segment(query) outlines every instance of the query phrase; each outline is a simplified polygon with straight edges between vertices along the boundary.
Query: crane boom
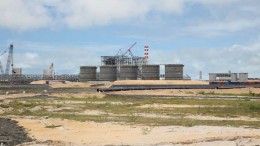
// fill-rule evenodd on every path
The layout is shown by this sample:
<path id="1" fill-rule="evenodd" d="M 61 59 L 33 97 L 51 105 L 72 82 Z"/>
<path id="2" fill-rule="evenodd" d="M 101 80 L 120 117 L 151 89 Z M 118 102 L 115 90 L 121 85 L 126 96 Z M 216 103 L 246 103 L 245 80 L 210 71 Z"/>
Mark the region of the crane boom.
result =
<path id="1" fill-rule="evenodd" d="M 138 43 L 134 42 L 136 43 L 132 44 L 130 48 L 128 48 L 128 50 L 123 54 L 123 58 L 127 53 L 128 52 L 129 52 L 132 58 L 133 56 L 133 55 L 131 51 L 131 49 Z"/>
<path id="2" fill-rule="evenodd" d="M 10 66 L 13 71 L 13 44 L 10 44 L 9 51 L 9 53 L 6 66 L 5 74 L 9 74 Z"/>

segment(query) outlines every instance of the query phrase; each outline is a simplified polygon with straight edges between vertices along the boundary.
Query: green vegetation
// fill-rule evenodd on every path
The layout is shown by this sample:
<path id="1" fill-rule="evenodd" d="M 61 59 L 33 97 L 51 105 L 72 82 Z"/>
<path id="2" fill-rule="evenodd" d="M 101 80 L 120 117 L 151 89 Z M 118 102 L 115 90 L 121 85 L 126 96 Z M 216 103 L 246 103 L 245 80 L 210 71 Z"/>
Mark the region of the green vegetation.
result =
<path id="1" fill-rule="evenodd" d="M 185 91 L 185 94 L 194 94 L 194 92 L 190 91 Z"/>
<path id="2" fill-rule="evenodd" d="M 61 125 L 52 125 L 54 124 L 45 126 L 45 128 L 55 128 L 63 126 Z"/>
<path id="3" fill-rule="evenodd" d="M 256 97 L 260 97 L 260 93 L 255 93 L 251 91 L 248 91 L 248 93 L 237 94 L 227 93 L 216 93 L 213 91 L 208 92 L 200 91 L 199 90 L 198 94 L 203 95 L 214 95 L 229 96 L 241 96 Z"/>
<path id="4" fill-rule="evenodd" d="M 260 127 L 260 121 L 226 120 L 205 120 L 184 118 L 187 116 L 194 115 L 207 116 L 211 116 L 227 118 L 233 118 L 243 116 L 254 118 L 260 118 L 260 100 L 253 101 L 245 99 L 232 100 L 222 99 L 206 99 L 184 98 L 171 98 L 141 97 L 135 98 L 131 97 L 107 96 L 103 98 L 90 97 L 92 98 L 79 98 L 73 97 L 69 98 L 45 99 L 47 98 L 35 99 L 17 99 L 10 102 L 0 104 L 0 108 L 11 108 L 14 110 L 6 111 L 1 115 L 8 115 L 31 116 L 41 117 L 46 116 L 52 118 L 58 118 L 82 121 L 109 122 L 122 122 L 132 124 L 140 124 L 152 126 L 165 125 L 179 125 L 184 126 L 207 125 L 217 125 L 224 126 L 228 125 L 235 126 L 239 126 Z M 84 111 L 99 111 L 99 114 L 78 114 L 80 113 L 84 113 Z M 143 129 L 143 134 L 149 132 L 149 129 Z M 55 125 L 49 125 L 49 128 L 55 128 Z M 50 109 L 56 109 L 51 112 Z M 148 116 L 150 115 L 159 115 L 157 116 Z M 185 107 L 178 107 L 178 105 L 183 106 Z M 41 107 L 38 110 L 37 107 Z"/>

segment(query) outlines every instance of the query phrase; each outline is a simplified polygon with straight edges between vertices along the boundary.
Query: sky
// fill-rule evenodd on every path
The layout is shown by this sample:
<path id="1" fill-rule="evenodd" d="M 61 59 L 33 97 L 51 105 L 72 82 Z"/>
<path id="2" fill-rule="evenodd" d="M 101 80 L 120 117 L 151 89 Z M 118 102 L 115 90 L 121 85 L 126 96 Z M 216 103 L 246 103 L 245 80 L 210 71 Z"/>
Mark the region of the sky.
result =
<path id="1" fill-rule="evenodd" d="M 50 64 L 54 62 L 54 69 L 57 74 L 79 74 L 79 66 L 96 65 L 100 65 L 101 61 L 100 56 L 105 56 L 116 55 L 119 49 L 126 51 L 134 42 L 138 42 L 132 49 L 134 56 L 143 56 L 144 45 L 149 45 L 149 64 L 184 64 L 184 74 L 190 75 L 192 79 L 199 79 L 199 71 L 203 71 L 203 79 L 208 79 L 208 73 L 217 72 L 247 72 L 251 78 L 260 78 L 260 0 L 254 0 L 140 0 L 33 0 L 0 0 L 0 53 L 5 52 L 11 43 L 14 45 L 14 67 L 23 69 L 23 74 L 42 74 L 43 69 L 49 68 Z M 6 63 L 8 54 L 0 55 L 0 60 L 4 67 Z"/>

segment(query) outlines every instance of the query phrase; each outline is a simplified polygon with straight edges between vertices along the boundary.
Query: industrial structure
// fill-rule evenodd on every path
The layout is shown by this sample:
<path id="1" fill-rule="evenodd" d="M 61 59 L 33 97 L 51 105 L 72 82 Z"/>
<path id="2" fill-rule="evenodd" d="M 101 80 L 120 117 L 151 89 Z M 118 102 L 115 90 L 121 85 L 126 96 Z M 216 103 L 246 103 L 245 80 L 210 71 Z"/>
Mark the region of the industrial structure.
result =
<path id="1" fill-rule="evenodd" d="M 144 57 L 134 56 L 131 50 L 137 43 L 136 42 L 130 46 L 127 50 L 128 51 L 123 52 L 120 48 L 117 54 L 113 56 L 101 56 L 101 65 L 114 65 L 118 67 L 118 68 L 123 65 L 140 65 L 145 64 L 148 60 L 147 61 L 148 57 L 149 56 Z M 147 55 L 148 55 L 148 51 L 147 53 L 146 51 Z M 146 49 L 148 50 L 149 49 L 145 48 Z M 147 47 L 149 46 L 145 46 Z M 129 55 L 131 56 L 128 56 Z"/>
<path id="2" fill-rule="evenodd" d="M 23 74 L 22 72 L 22 68 L 14 68 L 13 53 L 14 45 L 12 44 L 11 43 L 8 49 L 9 50 L 7 60 L 5 71 L 4 69 L 1 60 L 0 63 L 0 72 L 1 70 L 0 79 L 0 85 L 17 84 L 28 84 L 33 81 L 42 80 L 62 80 L 75 81 L 79 81 L 79 75 L 55 75 L 55 72 L 53 75 L 53 63 L 51 64 L 49 68 L 44 70 L 42 75 Z M 0 56 L 5 55 L 3 54 L 7 53 L 7 50 L 5 50 Z"/>
<path id="3" fill-rule="evenodd" d="M 165 80 L 179 80 L 183 79 L 183 71 L 184 65 L 180 64 L 169 64 L 165 65 Z"/>
<path id="4" fill-rule="evenodd" d="M 118 71 L 118 69 L 116 65 L 94 66 L 81 66 L 80 69 L 79 79 L 81 82 L 94 81 L 106 81 L 127 80 L 160 80 L 160 66 L 162 65 L 147 65 L 143 64 L 142 66 L 134 65 L 124 65 L 120 66 L 120 71 Z M 165 80 L 183 80 L 184 78 L 183 73 L 183 69 L 184 65 L 182 64 L 164 64 L 165 68 L 165 74 L 164 72 Z M 97 72 L 97 71 L 99 67 L 100 72 Z"/>
<path id="5" fill-rule="evenodd" d="M 97 72 L 96 74 L 97 67 L 93 66 L 83 66 L 81 67 L 80 68 L 80 75 L 79 73 L 80 82 L 95 81 L 97 78 Z"/>
<path id="6" fill-rule="evenodd" d="M 248 73 L 234 73 L 228 72 L 230 73 L 209 73 L 209 81 L 211 82 L 220 81 L 235 82 L 247 82 L 248 80 Z"/>
<path id="7" fill-rule="evenodd" d="M 13 54 L 13 50 L 14 46 L 11 43 L 8 49 L 8 55 L 7 59 L 6 68 L 4 69 L 2 64 L 0 60 L 0 84 L 28 84 L 33 81 L 42 80 L 59 80 L 78 81 L 82 82 L 95 81 L 105 81 L 128 80 L 158 80 L 162 79 L 169 80 L 190 80 L 190 77 L 188 75 L 184 76 L 184 64 L 148 64 L 149 52 L 149 48 L 146 44 L 144 47 L 144 56 L 134 56 L 131 50 L 136 45 L 136 41 L 124 52 L 120 48 L 116 55 L 112 56 L 101 56 L 101 66 L 81 66 L 79 75 L 56 75 L 54 69 L 54 65 L 55 64 L 51 63 L 48 69 L 44 69 L 42 75 L 37 75 L 23 74 L 22 68 L 15 68 L 14 65 Z M 216 84 L 248 85 L 260 85 L 260 82 L 256 82 L 248 81 L 248 73 L 231 73 L 231 71 L 227 73 L 209 73 L 209 84 L 213 85 Z M 200 81 L 202 78 L 202 71 L 200 71 L 199 75 Z M 0 56 L 4 55 L 7 51 L 6 49 Z M 164 69 L 164 73 L 160 72 Z"/>
<path id="8" fill-rule="evenodd" d="M 104 81 L 127 80 L 135 80 L 139 79 L 146 80 L 159 80 L 160 78 L 160 65 L 154 65 L 148 64 L 149 52 L 149 46 L 145 45 L 144 48 L 144 56 L 137 56 L 133 55 L 132 51 L 133 47 L 138 43 L 134 42 L 124 53 L 120 48 L 116 55 L 112 56 L 101 56 L 101 66 L 99 66 L 99 68 L 100 72 L 96 72 L 96 77 L 94 78 L 93 74 L 94 70 L 96 71 L 97 67 L 91 66 L 81 66 L 80 69 L 80 81 L 85 81 L 96 80 Z M 180 64 L 168 64 L 166 65 L 165 66 L 165 79 L 168 80 L 182 80 L 183 78 L 183 69 L 184 65 Z M 163 65 L 165 64 L 160 64 Z"/>
<path id="9" fill-rule="evenodd" d="M 13 74 L 13 65 L 14 67 L 13 62 L 13 44 L 10 44 L 9 48 L 8 59 L 7 60 L 5 72 L 4 71 L 3 65 L 2 64 L 0 60 L 0 66 L 1 74 L 4 75 L 2 74 L 9 75 L 10 70 L 10 68 Z M 4 51 L 0 56 L 4 55 L 7 51 Z"/>
<path id="10" fill-rule="evenodd" d="M 53 70 L 54 65 L 52 62 L 49 68 L 43 70 L 43 75 L 26 75 L 22 73 L 22 68 L 14 68 L 13 53 L 14 44 L 10 44 L 9 49 L 8 57 L 5 71 L 1 62 L 0 63 L 0 68 L 1 72 L 0 79 L 0 84 L 27 84 L 33 81 L 40 80 L 58 80 L 79 81 L 83 82 L 92 81 L 104 81 L 127 80 L 160 80 L 160 76 L 164 76 L 166 80 L 183 80 L 183 69 L 184 65 L 180 64 L 148 64 L 149 52 L 149 46 L 145 45 L 144 48 L 144 56 L 134 56 L 131 50 L 136 45 L 136 41 L 124 52 L 120 48 L 115 56 L 101 56 L 101 66 L 81 66 L 79 75 L 56 75 L 54 69 Z M 165 73 L 161 75 L 160 72 L 160 66 L 165 65 Z M 4 55 L 8 51 L 4 51 L 0 56 Z M 11 69 L 11 74 L 9 73 Z"/>

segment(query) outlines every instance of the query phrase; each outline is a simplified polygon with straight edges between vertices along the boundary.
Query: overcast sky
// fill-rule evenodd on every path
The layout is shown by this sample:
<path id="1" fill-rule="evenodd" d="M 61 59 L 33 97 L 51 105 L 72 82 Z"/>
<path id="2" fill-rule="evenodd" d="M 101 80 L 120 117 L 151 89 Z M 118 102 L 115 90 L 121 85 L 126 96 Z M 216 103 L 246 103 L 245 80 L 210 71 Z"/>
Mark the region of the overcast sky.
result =
<path id="1" fill-rule="evenodd" d="M 100 65 L 100 56 L 111 55 L 115 55 L 119 49 L 125 50 L 135 42 L 138 44 L 131 50 L 135 56 L 143 56 L 143 49 L 144 45 L 149 45 L 149 63 L 154 64 L 169 64 L 180 63 L 185 65 L 184 72 L 189 75 L 194 79 L 198 79 L 199 71 L 203 71 L 203 78 L 208 80 L 208 73 L 211 72 L 248 72 L 250 77 L 260 77 L 260 0 L 0 0 L 0 49 L 1 53 L 7 50 L 10 43 L 14 43 L 14 66 L 23 68 L 23 73 L 30 74 L 42 74 L 42 70 L 49 67 L 52 62 L 54 63 L 54 68 L 58 74 L 75 74 L 79 73 L 79 66 L 86 65 Z M 0 57 L 1 62 L 5 67 L 7 54 Z"/>

